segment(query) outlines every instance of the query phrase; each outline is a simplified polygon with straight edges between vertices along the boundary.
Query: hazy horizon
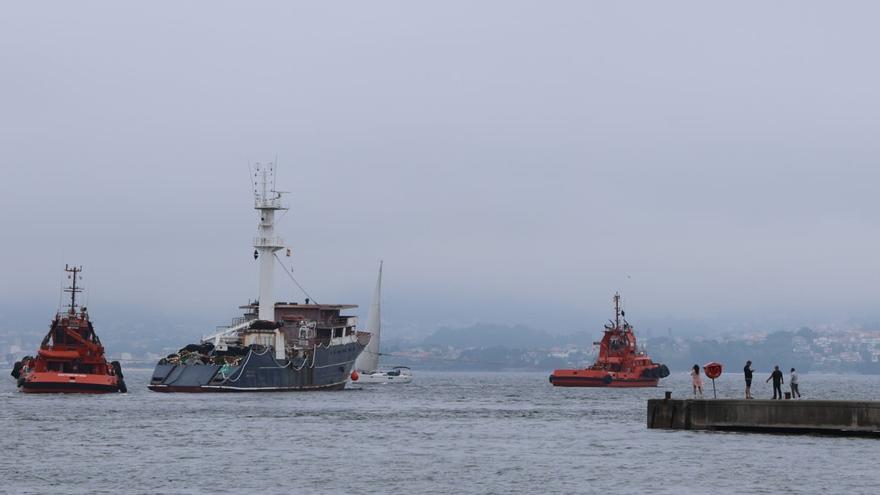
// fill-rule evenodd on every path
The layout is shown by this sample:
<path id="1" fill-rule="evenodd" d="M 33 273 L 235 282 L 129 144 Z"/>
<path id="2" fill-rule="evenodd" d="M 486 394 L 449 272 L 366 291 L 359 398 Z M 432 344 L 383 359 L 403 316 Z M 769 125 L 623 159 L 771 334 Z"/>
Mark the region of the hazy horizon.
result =
<path id="1" fill-rule="evenodd" d="M 279 160 L 278 186 L 291 209 L 277 229 L 292 249 L 295 276 L 319 302 L 359 304 L 365 316 L 379 260 L 385 260 L 385 316 L 392 333 L 477 322 L 526 325 L 548 331 L 595 330 L 610 314 L 610 298 L 619 289 L 637 329 L 665 320 L 704 322 L 710 332 L 748 325 L 793 326 L 850 321 L 880 321 L 876 292 L 880 279 L 878 216 L 880 71 L 870 62 L 880 37 L 872 22 L 880 7 L 862 2 L 858 10 L 821 2 L 744 3 L 722 6 L 701 3 L 507 2 L 420 4 L 405 2 L 322 4 L 194 2 L 162 5 L 72 4 L 10 5 L 0 20 L 0 56 L 7 76 L 0 79 L 0 160 L 3 164 L 0 201 L 3 319 L 46 324 L 55 308 L 64 263 L 82 264 L 94 315 L 116 315 L 131 307 L 197 323 L 222 324 L 257 293 L 257 268 L 250 245 L 257 223 L 246 172 L 249 163 Z M 278 300 L 304 299 L 279 269 L 276 275 Z"/>

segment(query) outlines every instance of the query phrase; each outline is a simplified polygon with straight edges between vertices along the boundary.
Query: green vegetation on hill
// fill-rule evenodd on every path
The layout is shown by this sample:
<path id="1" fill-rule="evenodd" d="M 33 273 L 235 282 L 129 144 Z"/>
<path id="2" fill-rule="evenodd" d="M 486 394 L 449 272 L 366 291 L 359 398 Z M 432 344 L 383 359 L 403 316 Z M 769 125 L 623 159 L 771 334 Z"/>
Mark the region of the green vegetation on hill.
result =
<path id="1" fill-rule="evenodd" d="M 710 340 L 697 340 L 675 341 L 665 337 L 650 339 L 648 349 L 649 353 L 654 360 L 666 364 L 671 370 L 687 370 L 695 364 L 702 365 L 711 361 L 721 362 L 729 372 L 740 371 L 747 361 L 751 360 L 756 371 L 771 370 L 776 364 L 785 369 L 793 367 L 805 372 L 813 368 L 813 358 L 809 353 L 794 351 L 793 332 L 776 332 L 767 336 L 765 340 L 756 342 L 739 340 L 721 342 Z"/>

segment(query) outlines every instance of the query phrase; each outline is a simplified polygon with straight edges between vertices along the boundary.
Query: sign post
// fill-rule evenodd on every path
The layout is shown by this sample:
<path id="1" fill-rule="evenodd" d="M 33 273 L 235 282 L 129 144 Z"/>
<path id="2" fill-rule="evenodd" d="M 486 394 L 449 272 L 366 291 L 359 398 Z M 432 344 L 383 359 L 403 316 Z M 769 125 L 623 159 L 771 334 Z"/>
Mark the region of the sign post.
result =
<path id="1" fill-rule="evenodd" d="M 703 368 L 705 375 L 711 379 L 713 384 L 713 397 L 717 399 L 717 394 L 715 384 L 715 379 L 719 377 L 722 373 L 723 364 L 716 362 L 711 362 L 704 365 Z"/>

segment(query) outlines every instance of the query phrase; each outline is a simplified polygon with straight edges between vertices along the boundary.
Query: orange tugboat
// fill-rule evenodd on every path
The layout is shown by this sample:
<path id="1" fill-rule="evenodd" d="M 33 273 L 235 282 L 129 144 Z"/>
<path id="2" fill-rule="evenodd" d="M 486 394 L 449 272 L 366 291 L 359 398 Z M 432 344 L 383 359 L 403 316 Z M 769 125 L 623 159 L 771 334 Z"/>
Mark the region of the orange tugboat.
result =
<path id="1" fill-rule="evenodd" d="M 104 349 L 94 330 L 89 318 L 86 307 L 79 307 L 76 302 L 76 295 L 84 289 L 76 285 L 82 268 L 65 266 L 65 271 L 69 272 L 73 284 L 64 290 L 71 295 L 70 306 L 64 311 L 59 311 L 52 322 L 49 333 L 44 337 L 36 357 L 26 357 L 15 363 L 12 374 L 21 390 L 27 393 L 110 393 L 127 391 L 120 364 L 116 361 L 108 364 L 104 355 Z"/>
<path id="2" fill-rule="evenodd" d="M 604 335 L 601 342 L 594 343 L 600 347 L 597 361 L 587 369 L 555 369 L 549 379 L 554 386 L 573 387 L 656 387 L 660 379 L 670 375 L 667 366 L 652 361 L 643 350 L 638 349 L 632 326 L 624 318 L 625 314 L 620 308 L 620 295 L 614 294 L 615 319 L 605 326 Z"/>

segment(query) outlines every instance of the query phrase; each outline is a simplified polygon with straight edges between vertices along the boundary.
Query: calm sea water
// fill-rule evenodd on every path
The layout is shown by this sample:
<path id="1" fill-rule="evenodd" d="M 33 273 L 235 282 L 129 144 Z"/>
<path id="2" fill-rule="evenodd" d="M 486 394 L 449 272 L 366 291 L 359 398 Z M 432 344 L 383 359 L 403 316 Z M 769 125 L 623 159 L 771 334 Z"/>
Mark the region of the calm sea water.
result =
<path id="1" fill-rule="evenodd" d="M 644 491 L 655 493 L 876 493 L 880 484 L 880 439 L 646 430 L 646 400 L 671 389 L 678 398 L 689 393 L 689 377 L 684 373 L 671 375 L 658 389 L 562 389 L 550 387 L 546 373 L 432 373 L 415 371 L 415 381 L 410 385 L 354 387 L 346 391 L 268 394 L 158 394 L 145 389 L 149 370 L 127 371 L 128 394 L 99 396 L 28 396 L 18 393 L 10 376 L 0 381 L 0 490 L 4 493 L 474 493 L 628 493 Z M 800 378 L 804 397 L 870 399 L 880 398 L 880 377 L 806 374 Z M 718 382 L 719 396 L 738 396 L 741 380 L 738 375 L 725 375 Z M 756 396 L 770 396 L 771 388 L 756 379 Z"/>

